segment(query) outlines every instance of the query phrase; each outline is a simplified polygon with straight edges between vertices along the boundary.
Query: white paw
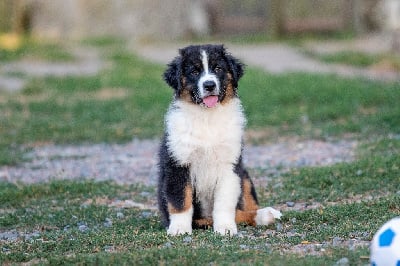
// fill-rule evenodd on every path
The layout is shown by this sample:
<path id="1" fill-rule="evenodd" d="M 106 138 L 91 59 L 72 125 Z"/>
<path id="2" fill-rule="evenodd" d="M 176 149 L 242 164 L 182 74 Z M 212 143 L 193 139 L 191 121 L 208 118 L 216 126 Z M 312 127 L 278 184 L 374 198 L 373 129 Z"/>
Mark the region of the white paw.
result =
<path id="1" fill-rule="evenodd" d="M 257 225 L 268 225 L 274 223 L 275 219 L 280 219 L 282 215 L 283 214 L 279 211 L 270 207 L 268 207 L 261 209 L 257 210 L 257 214 L 255 220 Z"/>
<path id="2" fill-rule="evenodd" d="M 192 229 L 191 225 L 189 226 L 182 224 L 172 224 L 172 222 L 167 230 L 167 234 L 173 236 L 187 234 L 191 235 L 192 233 Z"/>
<path id="3" fill-rule="evenodd" d="M 216 224 L 214 226 L 214 232 L 218 233 L 222 235 L 228 235 L 232 236 L 237 234 L 237 225 L 233 222 L 234 223 Z"/>
<path id="4" fill-rule="evenodd" d="M 192 222 L 193 208 L 190 208 L 188 211 L 180 213 L 172 214 L 170 216 L 170 224 L 167 230 L 167 234 L 172 236 L 186 234 L 192 234 Z"/>

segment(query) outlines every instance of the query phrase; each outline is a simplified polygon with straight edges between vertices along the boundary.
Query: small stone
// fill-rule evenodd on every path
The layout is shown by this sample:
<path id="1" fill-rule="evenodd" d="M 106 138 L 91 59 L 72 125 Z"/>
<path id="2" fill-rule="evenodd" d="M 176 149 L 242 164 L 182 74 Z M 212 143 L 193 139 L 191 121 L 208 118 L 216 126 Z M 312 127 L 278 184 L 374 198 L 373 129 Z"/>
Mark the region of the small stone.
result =
<path id="1" fill-rule="evenodd" d="M 183 242 L 186 243 L 191 243 L 192 241 L 192 237 L 188 236 L 187 236 L 183 238 Z"/>
<path id="2" fill-rule="evenodd" d="M 18 239 L 19 235 L 20 234 L 16 231 L 10 231 L 6 232 L 0 233 L 0 240 L 11 241 L 16 241 Z"/>
<path id="3" fill-rule="evenodd" d="M 110 218 L 106 218 L 104 223 L 102 224 L 106 227 L 111 227 L 113 224 L 112 220 Z"/>
<path id="4" fill-rule="evenodd" d="M 119 219 L 123 219 L 124 218 L 124 214 L 121 212 L 117 212 L 116 217 Z"/>
<path id="5" fill-rule="evenodd" d="M 342 239 L 339 237 L 334 237 L 332 240 L 332 245 L 334 246 L 338 246 L 342 243 Z"/>
<path id="6" fill-rule="evenodd" d="M 361 176 L 363 173 L 363 171 L 359 169 L 360 170 L 357 170 L 356 174 L 357 176 Z"/>
<path id="7" fill-rule="evenodd" d="M 83 233 L 87 232 L 88 230 L 89 232 L 89 227 L 87 225 L 83 224 L 82 224 L 78 226 L 78 230 L 82 232 Z"/>
<path id="8" fill-rule="evenodd" d="M 346 257 L 344 257 L 342 258 L 335 263 L 335 265 L 340 266 L 346 266 L 350 265 L 349 259 Z"/>
<path id="9" fill-rule="evenodd" d="M 25 240 L 29 241 L 34 239 L 35 238 L 41 237 L 40 236 L 40 232 L 38 231 L 34 231 L 34 232 L 27 234 L 24 235 Z"/>
<path id="10" fill-rule="evenodd" d="M 245 237 L 246 233 L 245 231 L 239 231 L 237 235 L 236 236 L 240 238 L 241 238 Z"/>
<path id="11" fill-rule="evenodd" d="M 244 250 L 249 248 L 248 247 L 248 246 L 243 244 L 242 245 L 241 243 L 240 248 Z"/>
<path id="12" fill-rule="evenodd" d="M 107 245 L 105 246 L 104 247 L 104 251 L 107 252 L 113 252 L 114 250 L 114 246 Z"/>
<path id="13" fill-rule="evenodd" d="M 164 245 L 165 248 L 170 248 L 174 245 L 170 242 L 166 242 Z"/>
<path id="14" fill-rule="evenodd" d="M 295 202 L 289 201 L 285 203 L 287 204 L 286 205 L 289 207 L 294 207 L 295 206 Z"/>
<path id="15" fill-rule="evenodd" d="M 276 226 L 276 230 L 277 232 L 281 232 L 283 230 L 283 226 L 282 223 L 277 223 Z"/>
<path id="16" fill-rule="evenodd" d="M 146 219 L 152 216 L 152 213 L 147 211 L 145 211 L 141 213 L 141 217 Z"/>

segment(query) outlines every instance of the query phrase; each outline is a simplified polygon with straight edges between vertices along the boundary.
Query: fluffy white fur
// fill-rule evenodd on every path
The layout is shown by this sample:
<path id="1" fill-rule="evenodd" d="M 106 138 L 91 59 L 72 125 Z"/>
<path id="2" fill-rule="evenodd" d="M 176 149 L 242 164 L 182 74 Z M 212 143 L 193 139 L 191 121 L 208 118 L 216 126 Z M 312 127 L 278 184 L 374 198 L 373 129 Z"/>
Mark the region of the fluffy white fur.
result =
<path id="1" fill-rule="evenodd" d="M 265 207 L 267 208 L 259 209 L 257 210 L 257 214 L 255 220 L 257 225 L 267 225 L 272 224 L 275 220 L 276 219 L 280 219 L 282 215 L 283 214 L 279 211 L 271 207 Z"/>
<path id="2" fill-rule="evenodd" d="M 187 211 L 182 213 L 172 214 L 170 216 L 170 224 L 168 229 L 167 230 L 167 234 L 172 235 L 186 234 L 184 233 L 191 234 L 192 232 L 192 224 L 193 208 L 191 208 Z"/>
<path id="3" fill-rule="evenodd" d="M 245 120 L 239 99 L 233 99 L 224 105 L 220 104 L 213 108 L 206 108 L 179 100 L 174 101 L 168 112 L 166 122 L 168 149 L 181 165 L 189 166 L 192 184 L 196 190 L 197 196 L 202 205 L 204 217 L 212 217 L 214 222 L 214 231 L 224 234 L 236 234 L 237 230 L 235 222 L 235 209 L 240 193 L 240 179 L 234 172 L 233 167 L 240 155 L 242 138 Z M 171 234 L 178 233 L 171 226 L 175 227 L 174 216 L 171 216 L 171 224 L 168 230 Z M 188 215 L 178 219 L 191 219 L 186 222 L 191 223 L 192 218 Z"/>

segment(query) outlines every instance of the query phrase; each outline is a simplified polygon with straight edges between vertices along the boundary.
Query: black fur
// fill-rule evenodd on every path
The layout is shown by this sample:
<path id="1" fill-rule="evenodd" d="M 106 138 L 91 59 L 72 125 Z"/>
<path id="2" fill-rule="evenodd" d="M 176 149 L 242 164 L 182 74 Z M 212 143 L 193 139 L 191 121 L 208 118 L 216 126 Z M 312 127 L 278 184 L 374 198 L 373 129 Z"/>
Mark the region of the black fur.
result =
<path id="1" fill-rule="evenodd" d="M 169 223 L 168 207 L 167 206 L 168 202 L 178 209 L 182 209 L 184 201 L 184 194 L 183 192 L 186 185 L 190 182 L 189 175 L 189 170 L 187 166 L 180 166 L 174 159 L 168 151 L 166 140 L 166 135 L 162 142 L 159 153 L 159 177 L 158 198 L 158 202 L 162 220 L 163 225 L 167 227 Z"/>
<path id="2" fill-rule="evenodd" d="M 194 46 L 189 46 L 178 51 L 180 55 L 173 60 L 168 66 L 163 76 L 167 84 L 174 89 L 176 98 L 180 97 L 183 90 L 186 89 L 190 92 L 193 103 L 201 103 L 198 92 L 197 83 L 199 76 L 198 74 L 203 71 L 203 67 L 201 63 L 201 50 L 205 50 L 208 52 L 211 69 L 209 70 L 218 76 L 219 80 L 226 81 L 228 72 L 232 75 L 232 82 L 236 93 L 239 79 L 244 75 L 244 64 L 242 63 L 227 52 L 223 45 L 198 45 Z M 223 101 L 225 96 L 225 92 L 227 84 L 226 83 L 222 85 L 222 90 L 219 96 L 219 100 Z M 186 80 L 186 87 L 183 87 L 182 80 L 184 76 Z M 218 67 L 219 71 L 216 71 L 216 67 Z"/>

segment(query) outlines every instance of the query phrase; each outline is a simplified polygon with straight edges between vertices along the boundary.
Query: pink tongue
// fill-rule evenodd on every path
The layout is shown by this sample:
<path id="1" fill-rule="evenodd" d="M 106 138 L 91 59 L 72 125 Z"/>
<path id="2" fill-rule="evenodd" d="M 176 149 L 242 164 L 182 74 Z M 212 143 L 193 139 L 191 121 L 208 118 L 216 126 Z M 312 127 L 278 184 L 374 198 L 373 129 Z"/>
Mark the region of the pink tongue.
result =
<path id="1" fill-rule="evenodd" d="M 215 107 L 218 102 L 218 96 L 208 96 L 203 99 L 203 103 L 209 108 Z"/>

